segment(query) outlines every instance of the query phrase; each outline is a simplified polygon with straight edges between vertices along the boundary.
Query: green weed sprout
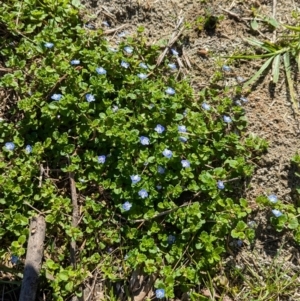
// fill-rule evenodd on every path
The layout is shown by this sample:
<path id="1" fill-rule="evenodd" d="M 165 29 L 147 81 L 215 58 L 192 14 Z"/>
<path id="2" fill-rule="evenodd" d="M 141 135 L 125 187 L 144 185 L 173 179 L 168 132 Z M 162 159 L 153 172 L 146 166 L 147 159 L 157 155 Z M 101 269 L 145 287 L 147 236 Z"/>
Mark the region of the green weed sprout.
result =
<path id="1" fill-rule="evenodd" d="M 284 25 L 281 26 L 293 32 L 291 34 L 279 37 L 278 41 L 274 43 L 267 41 L 261 41 L 255 38 L 247 39 L 246 40 L 249 44 L 261 49 L 265 53 L 256 55 L 234 55 L 229 58 L 236 59 L 266 59 L 260 69 L 247 81 L 242 85 L 245 88 L 254 82 L 267 70 L 272 66 L 272 80 L 274 84 L 278 83 L 280 68 L 283 60 L 284 71 L 287 81 L 291 99 L 295 113 L 298 113 L 298 108 L 296 92 L 295 93 L 292 71 L 293 61 L 297 62 L 298 68 L 298 72 L 300 72 L 300 27 L 291 26 L 282 24 Z M 275 27 L 279 27 L 279 24 L 273 19 L 267 23 Z M 252 28 L 257 30 L 257 22 L 252 23 Z"/>

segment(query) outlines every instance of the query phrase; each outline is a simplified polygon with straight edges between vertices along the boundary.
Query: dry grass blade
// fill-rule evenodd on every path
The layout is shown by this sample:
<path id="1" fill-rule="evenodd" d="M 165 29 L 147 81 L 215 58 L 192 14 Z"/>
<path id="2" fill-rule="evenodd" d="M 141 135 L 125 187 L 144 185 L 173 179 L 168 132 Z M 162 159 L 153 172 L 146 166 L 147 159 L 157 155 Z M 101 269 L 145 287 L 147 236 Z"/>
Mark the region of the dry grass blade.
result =
<path id="1" fill-rule="evenodd" d="M 297 104 L 296 97 L 293 85 L 293 79 L 292 81 L 291 71 L 290 56 L 289 52 L 287 52 L 283 55 L 284 61 L 285 71 L 289 89 L 290 95 L 294 109 L 295 113 L 299 114 L 298 106 Z"/>
<path id="2" fill-rule="evenodd" d="M 259 78 L 262 73 L 268 68 L 274 58 L 275 57 L 272 57 L 268 59 L 255 74 L 251 79 L 244 84 L 244 87 L 246 87 L 252 83 Z"/>
<path id="3" fill-rule="evenodd" d="M 273 61 L 272 69 L 273 83 L 277 83 L 279 78 L 280 64 L 280 60 L 281 54 L 277 54 L 279 55 L 276 55 Z"/>

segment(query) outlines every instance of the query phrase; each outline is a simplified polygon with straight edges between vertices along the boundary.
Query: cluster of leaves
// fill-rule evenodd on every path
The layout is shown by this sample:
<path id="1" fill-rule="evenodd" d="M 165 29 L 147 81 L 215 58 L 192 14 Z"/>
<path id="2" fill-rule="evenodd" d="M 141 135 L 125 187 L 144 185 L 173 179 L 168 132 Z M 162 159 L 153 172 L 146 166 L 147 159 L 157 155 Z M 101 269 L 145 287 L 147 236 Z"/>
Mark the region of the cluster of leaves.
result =
<path id="1" fill-rule="evenodd" d="M 264 208 L 269 208 L 271 215 L 270 219 L 272 224 L 278 232 L 291 230 L 294 239 L 298 244 L 300 241 L 300 230 L 299 215 L 300 211 L 298 201 L 295 197 L 295 203 L 287 203 L 278 199 L 276 195 L 272 194 L 268 196 L 261 196 L 257 198 L 257 203 Z M 297 153 L 292 159 L 293 165 L 294 163 L 299 171 L 300 165 L 300 157 Z M 299 188 L 296 188 L 296 194 L 300 195 L 299 194 Z M 295 176 L 299 177 L 300 175 L 297 171 Z"/>
<path id="2" fill-rule="evenodd" d="M 298 108 L 297 97 L 294 85 L 295 86 L 293 72 L 295 73 L 300 72 L 300 27 L 281 24 L 273 18 L 263 18 L 262 22 L 266 23 L 274 29 L 278 30 L 282 29 L 276 42 L 266 41 L 268 40 L 262 41 L 254 38 L 246 40 L 249 44 L 256 47 L 261 54 L 232 55 L 231 59 L 266 59 L 259 70 L 247 81 L 244 83 L 243 87 L 246 87 L 257 80 L 258 80 L 261 75 L 272 67 L 272 82 L 277 85 L 279 78 L 282 62 L 284 67 L 283 72 L 286 78 L 294 110 L 298 113 Z M 256 18 L 251 23 L 251 28 L 256 31 L 259 29 L 259 24 Z M 293 16 L 299 24 L 299 15 L 293 15 Z M 298 66 L 298 70 L 292 66 Z"/>
<path id="3" fill-rule="evenodd" d="M 172 60 L 171 55 L 166 59 L 164 65 L 158 68 L 155 64 L 159 52 L 156 46 L 147 46 L 140 30 L 133 38 L 121 39 L 117 45 L 110 45 L 101 30 L 92 30 L 82 22 L 76 3 L 70 3 L 65 0 L 26 0 L 22 2 L 11 0 L 0 6 L 1 26 L 6 41 L 0 51 L 4 73 L 0 80 L 1 93 L 7 96 L 1 105 L 0 140 L 0 257 L 3 261 L 12 254 L 24 259 L 28 220 L 38 210 L 45 214 L 47 225 L 44 260 L 42 272 L 54 292 L 51 300 L 62 300 L 76 290 L 95 268 L 105 277 L 113 280 L 126 279 L 134 270 L 142 267 L 145 273 L 156 275 L 155 287 L 163 290 L 168 297 L 173 297 L 175 286 L 185 292 L 201 281 L 201 272 L 212 268 L 226 249 L 227 240 L 230 235 L 242 239 L 253 239 L 253 230 L 241 222 L 250 211 L 246 200 L 237 198 L 239 181 L 251 175 L 253 168 L 250 161 L 266 147 L 265 142 L 254 136 L 244 134 L 246 123 L 242 106 L 235 105 L 230 97 L 220 95 L 219 91 L 203 89 L 196 97 L 186 80 L 175 80 L 174 71 L 167 66 Z M 72 204 L 69 182 L 70 173 L 74 174 L 81 218 L 77 227 L 72 227 Z M 76 269 L 71 267 L 69 259 L 69 245 L 72 240 L 80 246 Z"/>

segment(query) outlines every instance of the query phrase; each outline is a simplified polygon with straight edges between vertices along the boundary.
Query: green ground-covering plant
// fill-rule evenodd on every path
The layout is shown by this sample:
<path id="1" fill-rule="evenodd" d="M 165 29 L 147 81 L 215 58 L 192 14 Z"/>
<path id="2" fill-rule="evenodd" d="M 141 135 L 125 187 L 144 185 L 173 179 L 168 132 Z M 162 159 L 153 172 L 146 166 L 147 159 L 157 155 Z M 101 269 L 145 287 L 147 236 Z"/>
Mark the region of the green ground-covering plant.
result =
<path id="1" fill-rule="evenodd" d="M 242 107 L 233 103 L 232 99 L 214 90 L 204 89 L 196 96 L 186 80 L 174 80 L 171 54 L 162 67 L 155 67 L 158 50 L 156 46 L 147 46 L 141 31 L 131 38 L 121 38 L 117 46 L 108 43 L 102 30 L 93 30 L 90 24 L 83 24 L 76 3 L 64 0 L 20 1 L 10 0 L 0 6 L 1 49 L 0 56 L 2 65 L 0 83 L 1 92 L 0 153 L 0 257 L 4 265 L 12 254 L 13 263 L 24 261 L 29 219 L 39 211 L 45 215 L 47 226 L 42 277 L 52 289 L 50 300 L 63 300 L 72 293 L 80 294 L 79 287 L 96 268 L 102 277 L 113 281 L 126 280 L 132 271 L 141 267 L 145 273 L 155 275 L 156 281 L 157 297 L 174 297 L 174 288 L 188 291 L 202 281 L 202 273 L 209 271 L 219 262 L 230 237 L 252 241 L 255 231 L 243 221 L 250 211 L 246 200 L 241 197 L 240 181 L 250 176 L 253 170 L 252 160 L 266 148 L 266 143 L 254 135 L 245 135 L 246 121 Z M 72 203 L 69 180 L 70 176 L 75 178 L 76 191 L 80 217 L 77 226 L 72 226 Z M 76 241 L 78 248 L 76 268 L 71 267 L 69 249 L 70 241 Z"/>

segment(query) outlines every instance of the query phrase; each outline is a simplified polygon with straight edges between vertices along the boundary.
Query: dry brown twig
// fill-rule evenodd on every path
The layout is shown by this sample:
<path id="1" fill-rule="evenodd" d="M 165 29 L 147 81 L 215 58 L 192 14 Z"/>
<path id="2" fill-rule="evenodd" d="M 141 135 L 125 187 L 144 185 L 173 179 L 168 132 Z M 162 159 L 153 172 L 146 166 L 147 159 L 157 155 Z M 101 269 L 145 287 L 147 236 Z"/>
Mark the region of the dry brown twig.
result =
<path id="1" fill-rule="evenodd" d="M 156 66 L 159 66 L 163 60 L 166 55 L 168 51 L 173 45 L 181 35 L 184 29 L 183 23 L 184 19 L 183 17 L 180 17 L 174 30 L 173 31 L 173 32 L 170 39 L 169 40 L 168 44 L 164 50 L 159 57 L 158 57 Z"/>

